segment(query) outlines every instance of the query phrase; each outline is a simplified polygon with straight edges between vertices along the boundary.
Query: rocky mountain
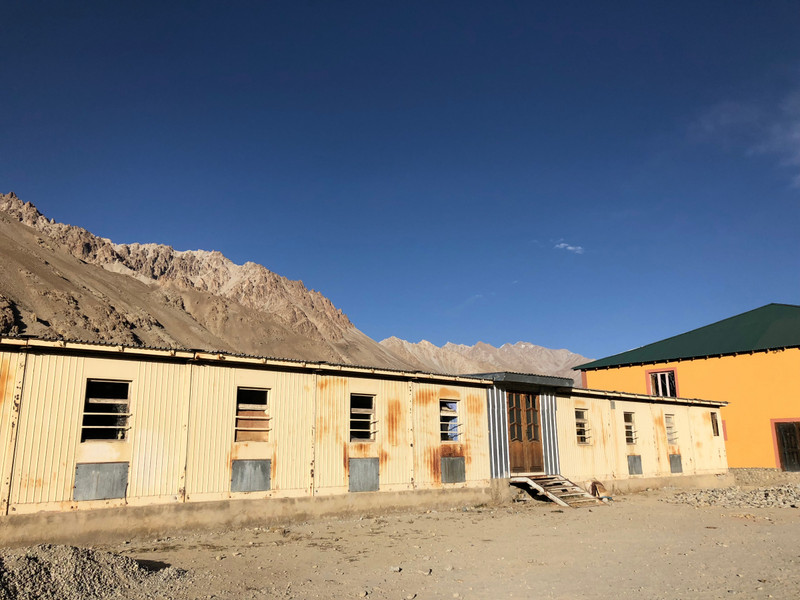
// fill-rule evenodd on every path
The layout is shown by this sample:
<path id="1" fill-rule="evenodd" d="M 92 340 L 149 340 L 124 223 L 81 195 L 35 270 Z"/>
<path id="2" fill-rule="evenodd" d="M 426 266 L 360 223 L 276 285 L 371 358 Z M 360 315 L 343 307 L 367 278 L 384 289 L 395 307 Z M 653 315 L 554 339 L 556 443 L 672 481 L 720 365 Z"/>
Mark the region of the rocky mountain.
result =
<path id="1" fill-rule="evenodd" d="M 47 219 L 32 204 L 23 202 L 12 192 L 0 196 L 0 333 L 160 347 L 189 348 L 380 367 L 462 374 L 502 370 L 573 376 L 570 367 L 589 360 L 565 350 L 551 350 L 523 342 L 498 348 L 481 343 L 471 347 L 449 344 L 440 348 L 424 341 L 416 345 L 393 337 L 378 343 L 357 329 L 324 295 L 306 288 L 301 281 L 291 281 L 251 261 L 239 266 L 217 251 L 176 251 L 170 246 L 155 244 L 116 244 L 84 229 Z"/>
<path id="2" fill-rule="evenodd" d="M 209 349 L 240 353 L 405 369 L 405 363 L 360 331 L 324 295 L 306 288 L 301 281 L 290 281 L 255 263 L 235 264 L 216 251 L 176 251 L 169 246 L 153 244 L 115 244 L 78 227 L 57 223 L 43 216 L 32 204 L 22 202 L 13 192 L 0 197 L 0 332 L 152 346 Z"/>
<path id="3" fill-rule="evenodd" d="M 379 342 L 382 346 L 419 370 L 455 374 L 491 372 L 504 370 L 525 373 L 552 375 L 571 378 L 580 386 L 580 375 L 572 371 L 572 367 L 588 362 L 590 359 L 563 349 L 553 350 L 525 342 L 505 344 L 498 348 L 482 342 L 470 346 L 448 343 L 441 347 L 424 340 L 418 343 L 413 343 L 394 337 L 390 337 Z"/>

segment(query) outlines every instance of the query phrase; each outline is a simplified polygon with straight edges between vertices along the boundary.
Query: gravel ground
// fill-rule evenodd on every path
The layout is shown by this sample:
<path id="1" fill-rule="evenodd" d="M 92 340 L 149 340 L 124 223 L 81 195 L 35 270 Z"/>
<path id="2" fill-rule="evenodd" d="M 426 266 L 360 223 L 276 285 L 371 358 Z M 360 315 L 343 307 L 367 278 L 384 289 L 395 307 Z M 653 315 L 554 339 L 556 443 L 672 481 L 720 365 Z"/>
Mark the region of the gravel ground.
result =
<path id="1" fill-rule="evenodd" d="M 685 503 L 694 506 L 713 506 L 727 508 L 800 508 L 800 485 L 782 485 L 773 487 L 749 489 L 738 486 L 725 489 L 708 489 L 677 493 L 672 496 L 664 498 L 664 501 L 676 503 Z"/>
<path id="2" fill-rule="evenodd" d="M 57 600 L 80 599 L 84 600 L 172 598 L 191 583 L 185 571 L 154 562 L 141 563 L 133 559 L 113 553 L 60 545 L 40 545 L 35 547 L 0 551 L 0 600 Z"/>

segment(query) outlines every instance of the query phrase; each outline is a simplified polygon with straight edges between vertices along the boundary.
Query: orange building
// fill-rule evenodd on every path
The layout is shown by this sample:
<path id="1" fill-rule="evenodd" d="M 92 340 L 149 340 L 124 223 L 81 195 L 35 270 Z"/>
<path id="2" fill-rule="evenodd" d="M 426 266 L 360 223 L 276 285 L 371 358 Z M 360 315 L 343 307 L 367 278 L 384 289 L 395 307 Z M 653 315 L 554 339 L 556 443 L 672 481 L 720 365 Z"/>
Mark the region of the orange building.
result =
<path id="1" fill-rule="evenodd" d="M 671 397 L 688 397 L 730 402 L 722 411 L 722 432 L 725 438 L 729 466 L 733 468 L 761 467 L 800 472 L 800 305 L 770 304 L 760 308 L 651 344 L 579 366 L 585 387 Z"/>

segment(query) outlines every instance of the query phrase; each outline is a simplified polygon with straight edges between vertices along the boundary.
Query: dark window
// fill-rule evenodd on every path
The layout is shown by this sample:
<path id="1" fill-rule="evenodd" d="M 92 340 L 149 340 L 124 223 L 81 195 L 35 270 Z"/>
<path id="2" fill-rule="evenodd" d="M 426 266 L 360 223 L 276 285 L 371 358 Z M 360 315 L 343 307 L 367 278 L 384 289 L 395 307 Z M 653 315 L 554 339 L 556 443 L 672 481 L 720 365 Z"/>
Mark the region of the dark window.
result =
<path id="1" fill-rule="evenodd" d="M 677 445 L 678 441 L 678 436 L 677 429 L 675 423 L 675 419 L 674 414 L 665 414 L 665 427 L 667 436 L 667 440 L 669 444 L 673 445 Z"/>
<path id="2" fill-rule="evenodd" d="M 670 371 L 656 372 L 650 374 L 651 382 L 651 394 L 656 396 L 669 397 L 677 397 L 677 392 L 675 380 L 675 372 L 671 370 Z"/>
<path id="3" fill-rule="evenodd" d="M 235 442 L 253 441 L 264 442 L 268 441 L 269 424 L 268 407 L 268 389 L 238 387 L 237 391 L 235 429 Z"/>
<path id="4" fill-rule="evenodd" d="M 351 394 L 350 399 L 350 441 L 355 442 L 371 441 L 374 440 L 375 431 L 374 427 L 375 423 L 374 414 L 374 396 Z"/>
<path id="5" fill-rule="evenodd" d="M 643 474 L 642 465 L 641 455 L 628 455 L 627 458 L 628 466 L 628 470 L 630 475 L 639 475 Z"/>
<path id="6" fill-rule="evenodd" d="M 460 437 L 459 429 L 460 427 L 458 420 L 458 401 L 452 400 L 440 400 L 440 433 L 441 441 L 458 441 Z"/>
<path id="7" fill-rule="evenodd" d="M 626 444 L 635 444 L 636 442 L 635 417 L 633 412 L 624 412 L 624 420 L 625 432 Z"/>
<path id="8" fill-rule="evenodd" d="M 682 473 L 682 462 L 680 454 L 670 454 L 669 457 L 670 467 L 671 473 Z"/>
<path id="9" fill-rule="evenodd" d="M 715 412 L 711 412 L 710 415 L 712 428 L 713 436 L 718 437 L 719 435 L 719 431 L 718 414 Z"/>
<path id="10" fill-rule="evenodd" d="M 127 440 L 129 417 L 129 394 L 130 382 L 125 381 L 99 380 L 89 379 L 87 383 L 81 432 L 81 442 L 92 440 Z"/>
<path id="11" fill-rule="evenodd" d="M 514 393 L 509 393 L 508 397 L 509 415 L 509 428 L 511 441 L 522 441 L 521 409 L 520 402 L 520 394 Z"/>
<path id="12" fill-rule="evenodd" d="M 588 409 L 575 409 L 575 417 L 577 441 L 580 444 L 588 444 L 590 440 L 588 418 Z"/>
<path id="13" fill-rule="evenodd" d="M 525 394 L 526 420 L 526 435 L 527 441 L 539 441 L 539 430 L 538 397 L 533 395 Z"/>

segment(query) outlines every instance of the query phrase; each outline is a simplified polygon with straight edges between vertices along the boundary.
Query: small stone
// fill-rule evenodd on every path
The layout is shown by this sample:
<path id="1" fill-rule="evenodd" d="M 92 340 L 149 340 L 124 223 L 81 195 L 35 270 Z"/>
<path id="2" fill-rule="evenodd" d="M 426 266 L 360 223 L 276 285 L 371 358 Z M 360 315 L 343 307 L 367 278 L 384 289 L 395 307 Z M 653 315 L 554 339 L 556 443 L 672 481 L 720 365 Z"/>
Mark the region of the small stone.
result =
<path id="1" fill-rule="evenodd" d="M 394 566 L 390 568 L 392 572 L 396 572 L 398 573 L 402 571 L 402 568 L 399 566 Z"/>
<path id="2" fill-rule="evenodd" d="M 364 590 L 359 593 L 359 597 L 366 597 L 368 595 L 368 591 Z"/>

